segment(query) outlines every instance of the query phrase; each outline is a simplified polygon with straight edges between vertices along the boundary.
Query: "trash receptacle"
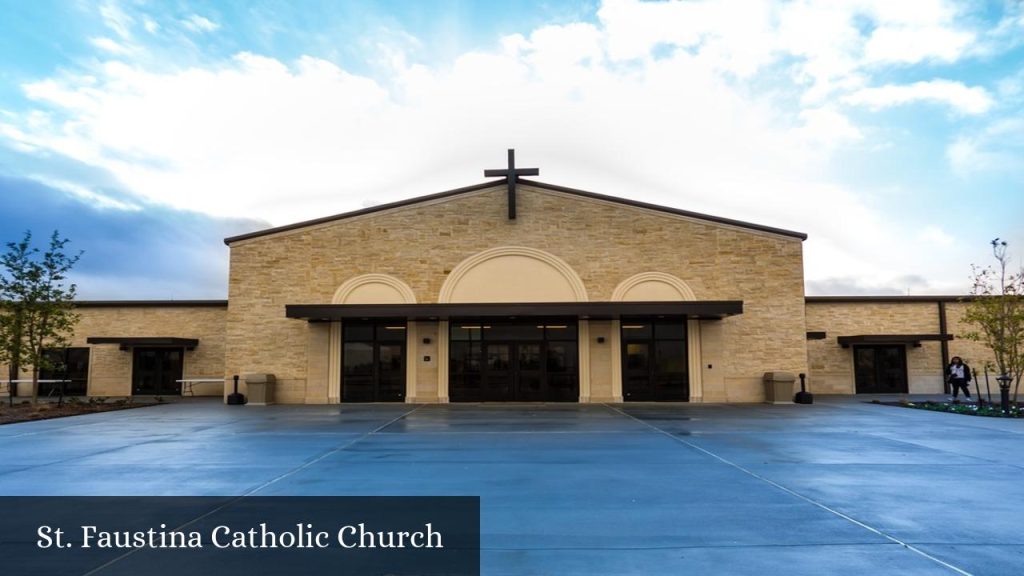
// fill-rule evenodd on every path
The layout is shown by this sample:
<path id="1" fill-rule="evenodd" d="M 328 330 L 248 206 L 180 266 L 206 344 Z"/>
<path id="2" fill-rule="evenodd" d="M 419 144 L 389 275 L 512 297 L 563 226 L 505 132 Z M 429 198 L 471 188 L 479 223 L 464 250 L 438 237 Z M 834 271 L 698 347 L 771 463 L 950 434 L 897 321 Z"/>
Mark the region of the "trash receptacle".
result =
<path id="1" fill-rule="evenodd" d="M 786 372 L 765 372 L 763 378 L 765 389 L 765 402 L 772 404 L 792 404 L 794 385 L 796 378 L 794 374 Z"/>
<path id="2" fill-rule="evenodd" d="M 273 403 L 273 390 L 275 379 L 273 374 L 256 373 L 258 374 L 246 374 L 244 378 L 247 386 L 248 400 L 248 405 L 264 406 Z"/>

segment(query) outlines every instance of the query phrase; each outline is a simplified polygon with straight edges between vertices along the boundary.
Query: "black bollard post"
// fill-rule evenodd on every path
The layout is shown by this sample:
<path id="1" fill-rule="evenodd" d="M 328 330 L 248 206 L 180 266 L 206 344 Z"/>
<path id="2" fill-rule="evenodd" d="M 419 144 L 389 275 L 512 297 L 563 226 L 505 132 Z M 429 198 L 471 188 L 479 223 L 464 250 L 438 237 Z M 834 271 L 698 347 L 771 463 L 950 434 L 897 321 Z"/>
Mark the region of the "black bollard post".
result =
<path id="1" fill-rule="evenodd" d="M 234 374 L 233 379 L 234 385 L 234 389 L 233 393 L 228 395 L 227 400 L 227 405 L 241 405 L 245 404 L 245 399 L 244 395 L 240 394 L 238 391 L 239 376 Z"/>
<path id="2" fill-rule="evenodd" d="M 1011 377 L 1008 375 L 1004 374 L 996 377 L 1000 390 L 1001 403 L 1003 414 L 1008 416 L 1010 412 L 1010 397 L 1009 397 Z"/>
<path id="3" fill-rule="evenodd" d="M 794 396 L 794 402 L 798 404 L 813 404 L 813 394 L 806 392 L 806 375 L 804 372 L 799 374 L 801 390 Z"/>

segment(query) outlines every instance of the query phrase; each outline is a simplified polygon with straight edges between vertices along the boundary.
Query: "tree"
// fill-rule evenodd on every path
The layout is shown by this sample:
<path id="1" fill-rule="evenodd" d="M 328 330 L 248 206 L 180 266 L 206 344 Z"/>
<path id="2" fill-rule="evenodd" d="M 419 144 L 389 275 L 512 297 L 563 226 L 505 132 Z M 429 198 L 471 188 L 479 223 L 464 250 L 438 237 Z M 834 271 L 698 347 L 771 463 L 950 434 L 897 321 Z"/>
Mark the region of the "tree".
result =
<path id="1" fill-rule="evenodd" d="M 48 248 L 42 253 L 31 245 L 31 232 L 26 232 L 23 241 L 7 243 L 7 252 L 0 256 L 0 300 L 4 301 L 0 313 L 0 344 L 11 367 L 11 380 L 15 380 L 19 369 L 31 368 L 33 401 L 37 400 L 40 369 L 59 369 L 53 358 L 46 354 L 47 348 L 62 348 L 68 346 L 70 332 L 79 319 L 73 304 L 76 293 L 76 285 L 66 283 L 68 273 L 79 260 L 81 253 L 69 255 L 64 251 L 70 240 L 61 238 L 55 230 L 51 236 Z"/>
<path id="2" fill-rule="evenodd" d="M 1009 258 L 1007 254 L 1007 242 L 996 238 L 991 243 L 998 270 L 990 266 L 982 268 L 972 265 L 973 285 L 971 291 L 972 298 L 967 305 L 964 320 L 975 327 L 975 331 L 964 334 L 965 338 L 981 342 L 991 349 L 999 375 L 1009 376 L 1014 385 L 1013 400 L 1016 404 L 1022 376 L 1024 372 L 1024 268 L 1015 273 L 1009 272 Z"/>

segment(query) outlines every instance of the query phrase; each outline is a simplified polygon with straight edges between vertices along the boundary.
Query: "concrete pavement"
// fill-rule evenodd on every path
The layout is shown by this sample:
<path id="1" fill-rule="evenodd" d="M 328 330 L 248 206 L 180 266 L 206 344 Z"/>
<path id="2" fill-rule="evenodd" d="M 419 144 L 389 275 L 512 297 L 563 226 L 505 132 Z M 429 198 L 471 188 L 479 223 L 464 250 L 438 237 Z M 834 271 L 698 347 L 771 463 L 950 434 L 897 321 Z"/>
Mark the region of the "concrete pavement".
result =
<path id="1" fill-rule="evenodd" d="M 482 497 L 483 567 L 484 574 L 958 574 L 1024 574 L 1024 422 L 946 414 L 867 404 L 849 399 L 820 399 L 812 406 L 641 404 L 611 405 L 382 405 L 227 407 L 218 403 L 188 402 L 70 418 L 0 426 L 0 495 L 478 495 Z"/>

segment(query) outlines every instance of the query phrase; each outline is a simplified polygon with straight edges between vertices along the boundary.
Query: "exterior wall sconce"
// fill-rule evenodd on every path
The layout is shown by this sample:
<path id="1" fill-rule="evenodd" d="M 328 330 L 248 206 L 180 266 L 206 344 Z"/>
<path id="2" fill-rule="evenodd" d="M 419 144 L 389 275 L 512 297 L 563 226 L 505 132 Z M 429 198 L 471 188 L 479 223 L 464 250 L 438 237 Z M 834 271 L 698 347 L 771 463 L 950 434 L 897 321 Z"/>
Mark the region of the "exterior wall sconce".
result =
<path id="1" fill-rule="evenodd" d="M 605 338 L 602 336 L 596 338 L 597 343 L 602 344 L 605 342 Z"/>

